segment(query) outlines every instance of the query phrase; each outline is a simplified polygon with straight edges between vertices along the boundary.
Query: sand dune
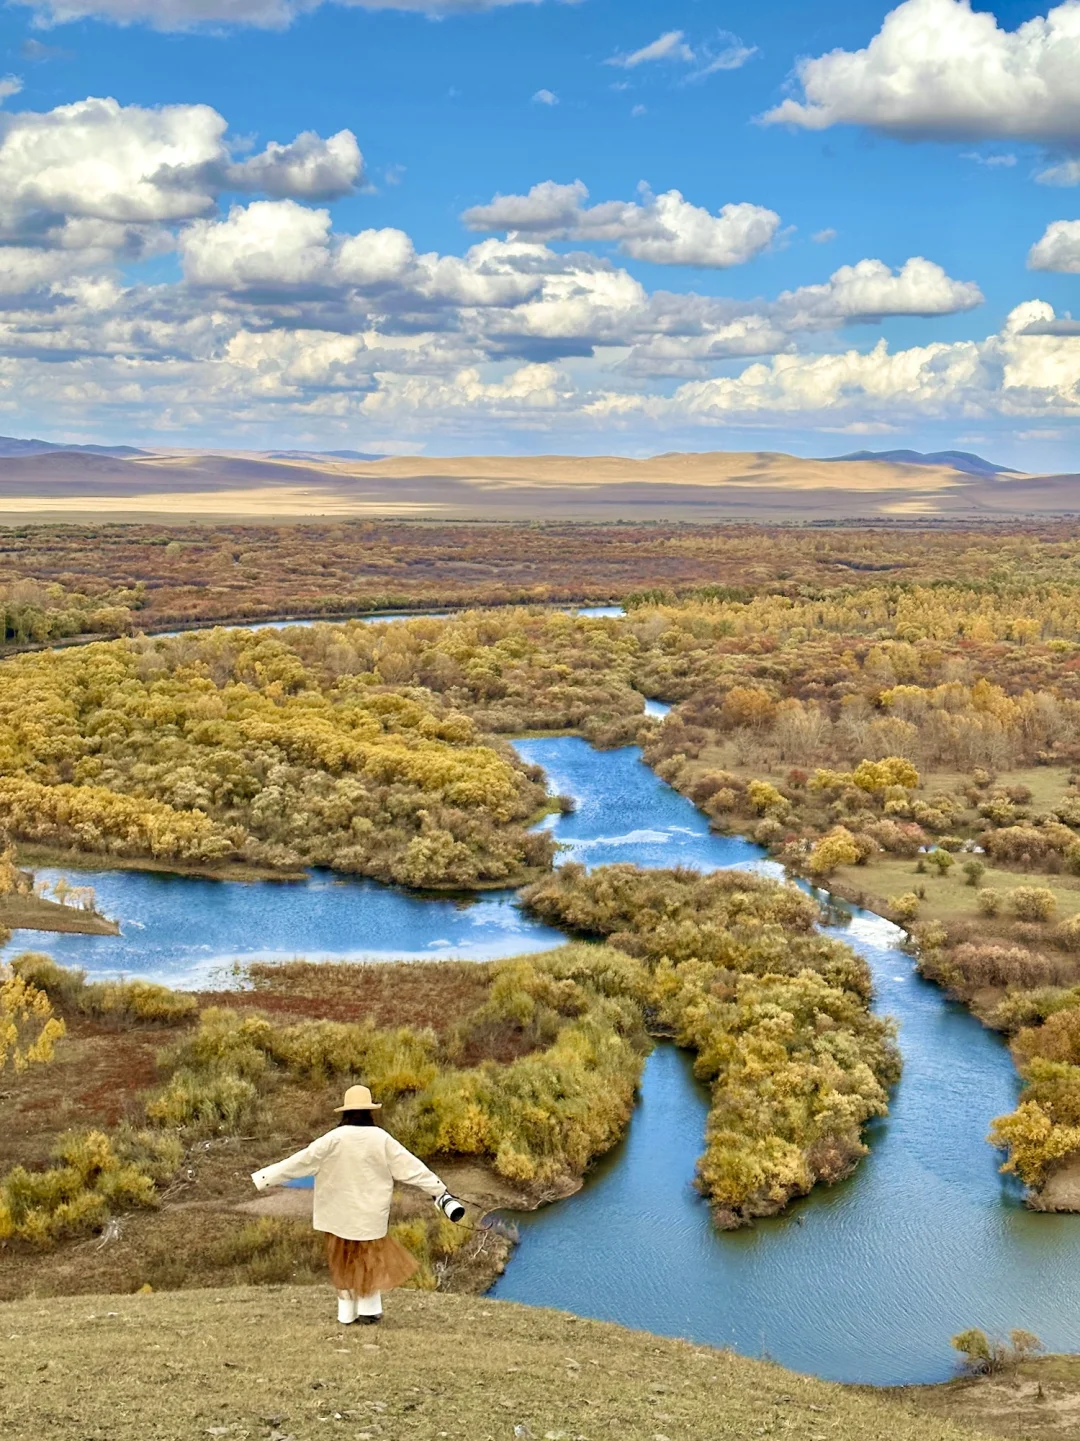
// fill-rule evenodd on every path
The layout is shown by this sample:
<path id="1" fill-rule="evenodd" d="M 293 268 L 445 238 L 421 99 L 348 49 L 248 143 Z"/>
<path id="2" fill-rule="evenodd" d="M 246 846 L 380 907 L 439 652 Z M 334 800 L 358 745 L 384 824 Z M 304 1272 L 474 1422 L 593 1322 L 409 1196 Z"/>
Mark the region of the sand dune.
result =
<path id="1" fill-rule="evenodd" d="M 63 452 L 0 459 L 0 517 L 28 519 L 159 517 L 179 520 L 196 517 L 431 516 L 444 519 L 717 520 L 740 518 L 786 520 L 1080 514 L 1080 476 L 973 475 L 942 465 L 805 459 L 775 452 L 668 453 L 645 459 L 564 456 L 398 457 L 376 461 L 285 459 L 256 454 L 170 453 L 129 459 Z"/>

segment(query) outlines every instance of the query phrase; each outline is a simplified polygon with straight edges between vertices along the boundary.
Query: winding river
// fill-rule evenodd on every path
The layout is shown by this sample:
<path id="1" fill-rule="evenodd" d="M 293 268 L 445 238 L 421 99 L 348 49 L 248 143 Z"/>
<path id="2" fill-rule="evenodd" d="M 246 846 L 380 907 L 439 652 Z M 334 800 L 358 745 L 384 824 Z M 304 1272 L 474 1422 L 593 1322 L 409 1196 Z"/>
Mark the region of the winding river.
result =
<path id="1" fill-rule="evenodd" d="M 691 1185 L 708 1103 L 684 1055 L 668 1042 L 658 1045 L 646 1068 L 641 1099 L 626 1140 L 591 1173 L 581 1194 L 519 1220 L 522 1242 L 493 1294 L 775 1358 L 787 1366 L 836 1379 L 875 1383 L 926 1382 L 952 1374 L 951 1334 L 974 1324 L 1000 1332 L 1025 1326 L 1054 1349 L 1080 1351 L 1080 1216 L 1041 1216 L 1024 1210 L 1017 1187 L 998 1176 L 996 1155 L 983 1141 L 991 1117 L 1015 1105 L 1015 1075 L 1002 1043 L 915 974 L 897 928 L 873 914 L 846 907 L 835 930 L 865 955 L 875 974 L 880 1009 L 898 1018 L 905 1068 L 888 1120 L 870 1127 L 871 1154 L 850 1180 L 796 1205 L 787 1215 L 735 1234 L 717 1234 Z M 491 957 L 547 948 L 563 938 L 519 912 L 512 892 L 430 900 L 371 883 L 316 873 L 305 882 L 224 883 L 146 873 L 100 871 L 78 877 L 96 888 L 101 909 L 122 921 L 120 938 L 16 933 L 7 952 L 36 947 L 96 975 L 139 975 L 180 986 L 206 986 L 242 958 Z M 545 767 L 553 790 L 577 797 L 576 813 L 547 819 L 569 855 L 591 866 L 625 860 L 642 865 L 742 866 L 777 871 L 756 845 L 710 833 L 704 817 L 648 770 L 634 747 L 600 754 L 576 738 L 518 741 L 522 756 Z"/>

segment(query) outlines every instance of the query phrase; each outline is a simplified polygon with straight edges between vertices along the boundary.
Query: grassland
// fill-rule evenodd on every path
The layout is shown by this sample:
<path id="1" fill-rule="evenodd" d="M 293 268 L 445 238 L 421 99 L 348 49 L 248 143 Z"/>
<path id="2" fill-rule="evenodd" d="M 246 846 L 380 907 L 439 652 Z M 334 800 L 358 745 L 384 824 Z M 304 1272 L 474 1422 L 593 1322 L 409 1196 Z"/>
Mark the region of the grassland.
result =
<path id="1" fill-rule="evenodd" d="M 395 1292 L 379 1332 L 346 1330 L 333 1323 L 328 1288 L 241 1288 L 144 1296 L 89 1296 L 62 1303 L 33 1300 L 0 1306 L 0 1330 L 7 1339 L 0 1393 L 0 1437 L 7 1441 L 165 1441 L 202 1436 L 279 1441 L 346 1436 L 352 1441 L 505 1441 L 509 1438 L 640 1441 L 744 1441 L 759 1436 L 821 1441 L 973 1441 L 985 1434 L 915 1408 L 912 1404 L 795 1375 L 771 1364 L 551 1312 L 470 1297 Z"/>

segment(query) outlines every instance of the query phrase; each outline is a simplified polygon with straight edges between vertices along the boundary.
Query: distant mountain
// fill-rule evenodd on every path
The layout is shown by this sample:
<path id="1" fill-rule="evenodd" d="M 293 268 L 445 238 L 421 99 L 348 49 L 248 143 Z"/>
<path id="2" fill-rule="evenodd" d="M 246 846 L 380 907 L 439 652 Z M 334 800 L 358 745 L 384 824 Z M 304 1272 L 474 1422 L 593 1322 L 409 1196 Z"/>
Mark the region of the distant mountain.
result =
<path id="1" fill-rule="evenodd" d="M 383 453 L 365 453 L 346 449 L 344 450 L 318 451 L 280 451 L 267 453 L 267 458 L 274 460 L 307 460 L 325 458 L 337 458 L 364 462 L 382 460 L 387 458 Z"/>
<path id="2" fill-rule="evenodd" d="M 877 452 L 865 450 L 826 459 L 833 461 L 874 461 L 931 466 L 944 465 L 964 473 L 982 477 L 990 477 L 998 475 L 1018 475 L 1024 473 L 1013 469 L 993 464 L 972 453 L 951 450 L 932 453 L 922 453 L 910 450 L 899 449 Z"/>
<path id="3" fill-rule="evenodd" d="M 149 452 L 130 446 L 110 446 L 52 443 L 37 439 L 23 439 L 0 436 L 0 457 L 20 457 L 59 452 L 99 455 L 112 458 L 128 458 L 148 455 Z"/>

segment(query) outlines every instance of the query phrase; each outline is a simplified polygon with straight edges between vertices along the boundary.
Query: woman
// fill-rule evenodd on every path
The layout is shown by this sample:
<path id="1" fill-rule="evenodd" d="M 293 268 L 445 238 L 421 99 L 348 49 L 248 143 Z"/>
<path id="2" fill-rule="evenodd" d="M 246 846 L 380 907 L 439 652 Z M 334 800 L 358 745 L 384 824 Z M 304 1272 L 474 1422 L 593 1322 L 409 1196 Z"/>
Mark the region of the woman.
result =
<path id="1" fill-rule="evenodd" d="M 338 1295 L 338 1320 L 344 1324 L 378 1324 L 382 1315 L 381 1293 L 403 1283 L 419 1268 L 415 1258 L 387 1234 L 394 1181 L 412 1185 L 426 1192 L 451 1220 L 460 1221 L 466 1213 L 435 1174 L 376 1123 L 373 1113 L 381 1109 L 366 1086 L 350 1086 L 341 1105 L 334 1110 L 342 1117 L 339 1125 L 293 1156 L 251 1175 L 257 1190 L 292 1179 L 315 1176 L 313 1229 L 327 1233 L 329 1267 Z"/>

